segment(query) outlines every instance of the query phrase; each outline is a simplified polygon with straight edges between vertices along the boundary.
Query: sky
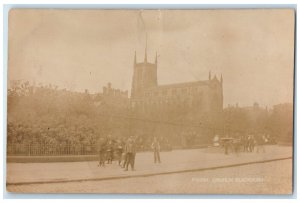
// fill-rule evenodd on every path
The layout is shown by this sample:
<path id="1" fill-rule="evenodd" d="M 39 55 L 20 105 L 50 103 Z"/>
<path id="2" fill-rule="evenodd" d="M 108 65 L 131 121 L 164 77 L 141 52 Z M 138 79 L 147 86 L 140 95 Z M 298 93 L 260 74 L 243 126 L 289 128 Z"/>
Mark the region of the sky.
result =
<path id="1" fill-rule="evenodd" d="M 224 106 L 237 103 L 241 106 L 249 106 L 256 102 L 263 106 L 272 106 L 276 104 L 293 101 L 294 37 L 294 11 L 286 9 L 196 10 L 77 10 L 33 9 L 12 9 L 9 14 L 8 81 L 21 80 L 45 84 L 51 84 L 74 91 L 83 91 L 87 89 L 92 93 L 101 92 L 103 87 L 110 81 L 115 89 L 130 90 L 133 71 L 134 52 L 136 51 L 138 62 L 142 62 L 144 58 L 145 45 L 147 40 L 148 61 L 154 62 L 156 51 L 158 55 L 158 84 L 170 84 L 208 79 L 209 71 L 218 78 L 223 75 L 223 84 Z"/>

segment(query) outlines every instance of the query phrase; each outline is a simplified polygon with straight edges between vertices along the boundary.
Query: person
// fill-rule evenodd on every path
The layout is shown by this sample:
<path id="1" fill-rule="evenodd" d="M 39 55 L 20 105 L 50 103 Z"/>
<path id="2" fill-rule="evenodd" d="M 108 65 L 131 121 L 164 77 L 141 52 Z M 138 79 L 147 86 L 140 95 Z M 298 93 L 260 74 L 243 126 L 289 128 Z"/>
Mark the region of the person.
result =
<path id="1" fill-rule="evenodd" d="M 116 143 L 116 152 L 118 159 L 118 163 L 120 167 L 121 165 L 122 160 L 123 148 L 123 144 L 121 140 L 119 138 Z"/>
<path id="2" fill-rule="evenodd" d="M 230 140 L 224 140 L 224 145 L 225 153 L 224 151 L 225 155 L 227 155 L 229 154 L 229 152 Z"/>
<path id="3" fill-rule="evenodd" d="M 222 144 L 224 148 L 225 152 L 224 150 L 225 155 L 228 155 L 229 153 L 229 148 L 232 147 L 232 141 L 230 137 L 228 136 L 230 135 L 225 135 L 224 139 L 223 137 L 222 140 Z"/>
<path id="4" fill-rule="evenodd" d="M 254 152 L 254 148 L 256 143 L 254 136 L 255 135 L 251 135 L 250 138 L 249 142 L 250 141 L 249 145 L 250 151 L 250 152 Z"/>
<path id="5" fill-rule="evenodd" d="M 244 134 L 241 138 L 241 140 L 243 148 L 243 152 L 247 152 L 247 146 L 248 148 L 247 143 L 247 136 L 245 135 Z"/>
<path id="6" fill-rule="evenodd" d="M 136 153 L 138 150 L 140 146 L 136 144 L 137 142 L 137 137 L 132 137 L 135 148 L 135 149 L 133 153 L 132 162 L 133 169 L 135 165 L 135 159 Z"/>
<path id="7" fill-rule="evenodd" d="M 109 134 L 108 139 L 106 145 L 107 160 L 107 164 L 112 164 L 113 156 L 113 152 L 114 154 L 113 149 L 113 140 L 112 140 L 110 135 Z"/>
<path id="8" fill-rule="evenodd" d="M 246 146 L 247 152 L 251 152 L 251 147 L 252 149 L 251 143 L 252 145 L 252 138 L 251 140 L 252 135 L 250 133 L 247 137 L 246 142 Z"/>
<path id="9" fill-rule="evenodd" d="M 241 139 L 240 138 L 237 138 L 233 139 L 232 143 L 234 148 L 235 153 L 238 157 L 240 149 Z"/>
<path id="10" fill-rule="evenodd" d="M 126 167 L 126 155 L 125 148 L 127 141 L 126 137 L 125 139 L 124 137 L 122 140 L 123 147 L 123 151 L 121 157 L 121 161 L 122 159 L 121 167 L 124 168 Z"/>
<path id="11" fill-rule="evenodd" d="M 98 145 L 99 162 L 98 166 L 101 167 L 101 166 L 105 167 L 105 159 L 106 153 L 105 155 L 106 151 L 105 146 L 105 142 L 103 138 L 100 138 Z"/>
<path id="12" fill-rule="evenodd" d="M 258 154 L 261 149 L 265 154 L 265 147 L 264 146 L 266 141 L 266 137 L 263 135 L 259 135 L 257 139 L 257 149 L 256 151 Z"/>
<path id="13" fill-rule="evenodd" d="M 121 161 L 122 159 L 121 163 L 122 161 L 121 166 L 123 168 L 127 167 L 126 166 L 126 154 L 124 149 L 123 152 L 121 156 Z"/>
<path id="14" fill-rule="evenodd" d="M 125 171 L 128 171 L 128 167 L 130 163 L 131 166 L 131 170 L 135 170 L 134 167 L 135 156 L 136 150 L 135 144 L 132 136 L 130 137 L 129 137 L 126 143 L 125 148 L 126 160 L 125 167 Z"/>
<path id="15" fill-rule="evenodd" d="M 153 150 L 154 154 L 154 163 L 161 163 L 160 156 L 160 144 L 156 137 L 155 136 L 151 146 Z"/>

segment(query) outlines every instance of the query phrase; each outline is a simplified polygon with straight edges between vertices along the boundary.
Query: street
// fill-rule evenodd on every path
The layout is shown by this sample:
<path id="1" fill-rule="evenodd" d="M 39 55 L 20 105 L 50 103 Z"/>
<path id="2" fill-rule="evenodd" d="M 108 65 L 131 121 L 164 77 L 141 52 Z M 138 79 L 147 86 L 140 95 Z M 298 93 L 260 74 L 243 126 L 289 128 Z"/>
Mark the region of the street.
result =
<path id="1" fill-rule="evenodd" d="M 8 191 L 20 193 L 145 193 L 174 194 L 261 194 L 284 194 L 291 193 L 292 189 L 292 159 L 276 161 L 266 163 L 256 164 L 227 168 L 212 170 L 164 175 L 145 177 L 97 181 L 70 182 L 68 183 L 52 183 L 42 184 L 20 185 L 9 185 L 7 188 Z"/>
<path id="2" fill-rule="evenodd" d="M 107 164 L 105 168 L 99 167 L 97 161 L 73 162 L 27 163 L 7 163 L 7 183 L 26 183 L 39 182 L 41 183 L 48 182 L 78 180 L 84 180 L 105 179 L 113 177 L 136 176 L 136 175 L 141 176 L 152 174 L 164 174 L 172 172 L 185 171 L 192 171 L 202 169 L 207 169 L 232 165 L 236 165 L 254 162 L 264 162 L 270 160 L 292 157 L 292 148 L 288 146 L 266 146 L 266 153 L 241 153 L 239 154 L 231 153 L 225 156 L 222 148 L 207 148 L 197 149 L 175 150 L 161 153 L 162 164 L 153 164 L 153 152 L 142 152 L 136 154 L 135 167 L 136 171 L 133 173 L 124 171 L 123 169 L 118 166 L 116 162 L 112 164 Z"/>

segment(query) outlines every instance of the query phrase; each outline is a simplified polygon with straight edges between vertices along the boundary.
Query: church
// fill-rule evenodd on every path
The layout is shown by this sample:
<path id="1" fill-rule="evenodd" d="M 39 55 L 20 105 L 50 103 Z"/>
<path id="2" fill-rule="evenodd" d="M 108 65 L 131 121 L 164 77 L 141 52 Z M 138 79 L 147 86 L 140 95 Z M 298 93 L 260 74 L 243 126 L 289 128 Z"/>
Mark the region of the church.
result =
<path id="1" fill-rule="evenodd" d="M 212 77 L 210 71 L 206 80 L 200 81 L 194 81 L 182 83 L 178 83 L 163 85 L 159 85 L 157 78 L 158 63 L 157 52 L 153 64 L 148 59 L 147 52 L 147 48 L 146 46 L 144 59 L 141 63 L 137 61 L 136 52 L 134 56 L 132 84 L 130 102 L 132 111 L 136 116 L 146 118 L 152 118 L 167 121 L 181 122 L 210 123 L 219 123 L 221 118 L 223 107 L 223 79 L 222 74 L 219 80 L 216 76 Z"/>

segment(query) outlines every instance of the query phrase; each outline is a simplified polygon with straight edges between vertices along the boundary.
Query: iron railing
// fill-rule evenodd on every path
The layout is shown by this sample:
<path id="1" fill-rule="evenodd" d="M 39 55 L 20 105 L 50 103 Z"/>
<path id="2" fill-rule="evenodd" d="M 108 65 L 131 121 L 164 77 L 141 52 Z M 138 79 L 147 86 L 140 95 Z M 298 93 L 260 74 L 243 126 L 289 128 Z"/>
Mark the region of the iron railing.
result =
<path id="1" fill-rule="evenodd" d="M 69 155 L 93 155 L 97 153 L 97 150 L 96 145 L 86 144 L 80 144 L 74 145 L 68 144 L 64 145 L 42 144 L 8 144 L 7 147 L 7 155 L 13 155 L 34 156 L 51 156 L 58 155 L 56 156 Z"/>

